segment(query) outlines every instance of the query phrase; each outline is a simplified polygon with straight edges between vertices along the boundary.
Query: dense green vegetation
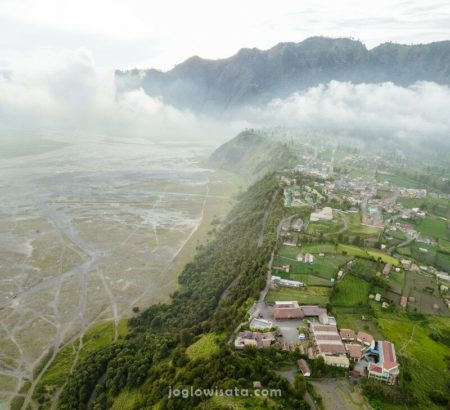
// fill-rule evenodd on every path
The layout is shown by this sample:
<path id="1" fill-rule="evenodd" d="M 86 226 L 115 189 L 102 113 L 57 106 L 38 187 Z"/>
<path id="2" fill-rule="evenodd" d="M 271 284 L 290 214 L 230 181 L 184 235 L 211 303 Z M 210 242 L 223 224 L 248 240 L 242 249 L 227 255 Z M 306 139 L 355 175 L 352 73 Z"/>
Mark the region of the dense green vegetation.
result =
<path id="1" fill-rule="evenodd" d="M 449 227 L 447 222 L 441 219 L 429 217 L 424 217 L 421 221 L 417 227 L 417 230 L 425 235 L 434 238 L 439 239 L 450 240 L 449 231 Z"/>
<path id="2" fill-rule="evenodd" d="M 210 333 L 202 336 L 194 343 L 189 346 L 186 350 L 186 354 L 189 359 L 193 360 L 201 358 L 203 359 L 207 359 L 217 354 L 219 350 L 217 337 L 214 333 Z"/>
<path id="3" fill-rule="evenodd" d="M 85 333 L 81 339 L 65 346 L 57 355 L 39 382 L 34 392 L 33 396 L 36 401 L 43 404 L 61 387 L 65 384 L 66 379 L 69 375 L 74 364 L 79 360 L 83 360 L 91 354 L 109 345 L 114 341 L 115 335 L 115 325 L 111 321 L 94 326 Z M 125 336 L 127 332 L 126 322 L 122 321 L 118 327 L 118 336 L 121 338 Z"/>
<path id="4" fill-rule="evenodd" d="M 293 391 L 287 381 L 272 371 L 271 361 L 255 360 L 231 350 L 226 343 L 214 344 L 215 335 L 230 333 L 246 314 L 246 301 L 250 298 L 256 298 L 265 284 L 268 256 L 276 241 L 276 227 L 283 213 L 280 197 L 272 202 L 273 192 L 278 189 L 276 179 L 273 175 L 265 178 L 251 188 L 243 196 L 221 228 L 218 236 L 210 243 L 200 248 L 193 262 L 187 265 L 179 279 L 181 288 L 173 294 L 171 303 L 155 305 L 129 321 L 129 334 L 123 339 L 91 354 L 76 366 L 65 387 L 60 398 L 61 409 L 83 409 L 91 399 L 94 409 L 104 409 L 112 406 L 117 396 L 126 409 L 126 395 L 133 403 L 133 408 L 148 408 L 157 404 L 162 408 L 192 408 L 201 404 L 205 397 L 167 400 L 168 386 L 233 387 L 251 388 L 253 380 L 260 380 L 265 387 L 277 387 L 283 391 L 282 405 L 276 398 L 274 408 L 303 408 L 303 402 Z M 263 244 L 259 248 L 257 239 L 262 227 L 263 215 L 267 208 L 269 212 Z"/>

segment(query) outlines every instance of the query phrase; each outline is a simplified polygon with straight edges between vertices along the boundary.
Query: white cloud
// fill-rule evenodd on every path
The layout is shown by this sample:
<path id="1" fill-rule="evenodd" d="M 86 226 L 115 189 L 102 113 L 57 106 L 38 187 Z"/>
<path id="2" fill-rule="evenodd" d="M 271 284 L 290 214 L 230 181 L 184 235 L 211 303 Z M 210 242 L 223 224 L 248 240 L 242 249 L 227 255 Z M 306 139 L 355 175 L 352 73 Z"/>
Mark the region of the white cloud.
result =
<path id="1" fill-rule="evenodd" d="M 220 140 L 230 136 L 230 127 L 208 118 L 199 117 L 190 112 L 178 110 L 146 94 L 141 90 L 131 91 L 116 95 L 113 71 L 101 70 L 96 67 L 89 52 L 82 50 L 41 51 L 21 60 L 4 75 L 0 74 L 0 138 L 11 130 L 25 130 L 43 133 L 50 131 L 67 132 L 71 133 L 75 131 L 81 135 L 101 134 L 120 137 L 128 137 L 132 136 L 161 139 L 192 138 L 201 138 L 206 137 Z"/>
<path id="2" fill-rule="evenodd" d="M 285 99 L 275 99 L 263 108 L 253 107 L 248 109 L 245 115 L 253 125 L 296 127 L 309 132 L 340 133 L 351 135 L 407 138 L 412 137 L 450 139 L 450 118 L 447 113 L 450 102 L 450 88 L 427 82 L 419 82 L 406 88 L 389 83 L 375 84 L 355 84 L 333 81 L 328 84 L 315 87 L 301 93 L 296 93 Z"/>
<path id="3" fill-rule="evenodd" d="M 7 75 L 0 75 L 0 138 L 11 129 L 43 133 L 52 131 L 74 133 L 81 136 L 100 135 L 161 139 L 207 139 L 218 144 L 225 139 L 232 137 L 246 126 L 263 127 L 281 126 L 298 128 L 307 132 L 337 133 L 367 137 L 385 137 L 450 139 L 450 118 L 447 113 L 450 102 L 450 88 L 423 81 L 406 88 L 389 83 L 377 84 L 353 84 L 334 81 L 291 96 L 283 100 L 277 99 L 262 107 L 249 107 L 241 109 L 230 116 L 221 120 L 177 109 L 145 94 L 141 89 L 130 91 L 116 95 L 113 72 L 97 69 L 89 52 L 82 50 L 51 51 L 47 50 L 17 62 Z"/>

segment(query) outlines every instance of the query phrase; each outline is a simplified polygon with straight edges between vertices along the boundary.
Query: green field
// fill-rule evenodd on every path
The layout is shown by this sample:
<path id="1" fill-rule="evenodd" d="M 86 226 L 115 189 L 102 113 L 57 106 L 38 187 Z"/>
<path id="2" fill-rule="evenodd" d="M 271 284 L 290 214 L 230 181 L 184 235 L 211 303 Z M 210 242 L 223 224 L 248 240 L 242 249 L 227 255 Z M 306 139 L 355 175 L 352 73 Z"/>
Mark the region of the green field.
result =
<path id="1" fill-rule="evenodd" d="M 332 310 L 337 320 L 338 328 L 348 328 L 353 330 L 357 332 L 359 331 L 363 331 L 367 332 L 376 338 L 380 338 L 380 334 L 373 319 L 369 317 L 368 313 L 366 308 L 361 308 L 364 309 L 360 312 L 356 313 L 354 308 L 344 308 L 336 307 Z"/>
<path id="2" fill-rule="evenodd" d="M 75 360 L 79 361 L 87 356 L 88 354 L 112 343 L 115 336 L 114 325 L 111 321 L 94 326 L 87 331 L 82 338 L 82 343 L 78 340 L 65 346 L 60 350 L 51 364 L 39 382 L 34 393 L 39 395 L 39 391 L 47 391 L 51 393 L 55 392 L 57 388 L 61 387 L 65 382 L 74 364 Z M 126 320 L 119 322 L 118 331 L 119 336 L 125 336 L 127 332 Z"/>
<path id="3" fill-rule="evenodd" d="M 397 202 L 402 204 L 406 208 L 418 208 L 425 209 L 429 214 L 448 218 L 450 210 L 450 201 L 443 199 L 439 199 L 428 197 L 426 198 L 398 198 Z"/>
<path id="4" fill-rule="evenodd" d="M 336 286 L 332 298 L 332 304 L 335 306 L 343 306 L 347 307 L 354 306 L 361 306 L 367 304 L 368 300 L 368 297 L 371 285 L 366 281 L 351 274 L 347 274 Z"/>
<path id="5" fill-rule="evenodd" d="M 399 260 L 378 249 L 368 248 L 361 248 L 358 246 L 342 244 L 342 243 L 336 245 L 324 243 L 326 244 L 303 245 L 299 248 L 286 246 L 281 248 L 278 252 L 277 256 L 282 256 L 286 258 L 295 260 L 299 253 L 314 253 L 312 254 L 321 253 L 336 255 L 341 255 L 344 253 L 349 256 L 367 259 L 375 258 L 376 259 L 380 258 L 385 263 L 389 263 L 396 266 L 400 264 Z M 327 259 L 328 255 L 322 257 L 315 255 L 317 261 L 321 258 Z M 277 263 L 281 263 L 284 259 L 279 259 Z M 286 259 L 284 263 L 290 263 Z"/>
<path id="6" fill-rule="evenodd" d="M 336 275 L 340 267 L 346 263 L 347 258 L 341 255 L 331 255 L 327 254 L 322 256 L 315 255 L 315 261 L 311 264 L 296 261 L 296 257 L 299 252 L 299 248 L 284 247 L 280 249 L 279 255 L 274 258 L 273 265 L 278 266 L 288 264 L 290 265 L 290 273 L 281 272 L 276 270 L 273 273 L 285 279 L 295 280 L 300 281 L 308 285 L 315 285 L 332 286 L 331 279 L 336 277 Z M 304 251 L 302 248 L 302 254 Z"/>
<path id="7" fill-rule="evenodd" d="M 403 240 L 407 239 L 407 235 L 403 232 L 399 230 L 390 230 L 385 233 L 390 236 L 391 236 L 396 239 L 400 241 L 405 241 Z"/>
<path id="8" fill-rule="evenodd" d="M 417 227 L 417 230 L 421 233 L 427 236 L 438 239 L 450 240 L 448 224 L 447 222 L 441 219 L 430 217 L 424 217 L 421 221 Z"/>
<path id="9" fill-rule="evenodd" d="M 427 264 L 434 265 L 436 258 L 437 247 L 433 245 L 430 245 L 423 243 L 415 241 L 410 246 L 411 256 L 421 263 L 423 264 Z"/>
<path id="10" fill-rule="evenodd" d="M 450 254 L 447 253 L 437 252 L 436 257 L 436 261 L 435 263 L 437 267 L 447 272 L 450 272 Z"/>
<path id="11" fill-rule="evenodd" d="M 399 265 L 399 261 L 395 258 L 378 249 L 362 248 L 356 246 L 343 244 L 338 244 L 337 248 L 338 252 L 344 252 L 348 255 L 353 256 L 364 258 L 373 258 L 377 259 L 379 258 L 385 263 L 389 263 L 396 266 Z"/>
<path id="12" fill-rule="evenodd" d="M 206 402 L 205 401 L 204 406 L 197 407 L 200 409 L 198 410 L 221 409 L 231 409 L 235 410 L 254 409 L 258 409 L 277 408 L 277 402 L 267 397 L 255 396 L 250 392 L 250 397 L 234 397 L 222 395 L 223 396 L 215 396 Z"/>
<path id="13" fill-rule="evenodd" d="M 393 271 L 389 276 L 389 283 L 392 288 L 392 290 L 399 294 L 401 293 L 405 283 L 405 272 L 403 271 L 397 272 Z"/>
<path id="14" fill-rule="evenodd" d="M 431 334 L 446 334 L 450 328 L 450 317 L 420 316 L 415 317 L 405 312 L 393 313 L 381 309 L 379 303 L 371 303 L 374 310 L 374 318 L 363 312 L 355 314 L 354 309 L 336 307 L 334 311 L 339 327 L 365 331 L 377 338 L 388 340 L 394 343 L 398 360 L 400 361 L 400 378 L 414 396 L 415 406 L 410 408 L 425 409 L 442 409 L 429 399 L 429 392 L 436 390 L 447 392 L 447 383 L 450 377 L 450 369 L 446 360 L 450 355 L 450 347 L 442 343 L 437 342 L 430 337 Z M 387 403 L 383 402 L 380 408 L 390 410 L 403 410 L 408 408 L 407 405 Z"/>
<path id="15" fill-rule="evenodd" d="M 361 218 L 359 213 L 347 213 L 346 216 L 349 221 L 349 228 L 345 235 L 363 236 L 365 237 L 372 236 L 377 236 L 381 232 L 382 228 L 375 227 L 363 225 L 361 223 Z"/>
<path id="16" fill-rule="evenodd" d="M 432 265 L 441 270 L 450 271 L 450 253 L 439 251 L 440 247 L 419 242 L 415 241 L 406 247 L 398 248 L 397 252 L 403 255 L 411 257 L 415 259 L 419 263 L 425 265 Z"/>
<path id="17" fill-rule="evenodd" d="M 439 239 L 439 244 L 438 242 L 439 249 L 443 251 L 444 252 L 450 253 L 450 241 L 448 241 L 443 239 Z"/>
<path id="18" fill-rule="evenodd" d="M 378 316 L 378 327 L 383 336 L 395 344 L 397 355 L 400 360 L 403 377 L 406 371 L 412 379 L 407 382 L 409 388 L 417 398 L 417 408 L 438 408 L 429 398 L 428 393 L 435 390 L 447 391 L 447 383 L 450 378 L 450 372 L 445 358 L 450 356 L 450 348 L 433 340 L 428 336 L 433 332 L 441 332 L 450 328 L 450 318 L 432 317 L 421 322 L 412 321 L 406 314 L 395 314 L 379 311 Z M 408 363 L 405 365 L 405 358 Z"/>
<path id="19" fill-rule="evenodd" d="M 310 304 L 325 305 L 329 302 L 329 298 L 331 291 L 330 287 L 316 286 L 309 286 L 301 289 L 279 286 L 275 289 L 270 289 L 266 297 L 265 303 L 272 304 L 276 301 L 283 301 L 294 300 L 301 304 Z"/>
<path id="20" fill-rule="evenodd" d="M 416 208 L 420 208 L 426 204 L 428 199 L 424 198 L 412 198 L 400 197 L 397 199 L 397 203 L 399 203 L 404 206 L 404 207 L 409 209 Z"/>
<path id="21" fill-rule="evenodd" d="M 391 183 L 392 185 L 400 187 L 409 188 L 425 188 L 425 186 L 417 181 L 414 180 L 407 177 L 401 176 L 396 174 L 390 175 L 377 174 L 377 182 L 384 182 L 386 181 Z"/>
<path id="22" fill-rule="evenodd" d="M 300 252 L 305 253 L 313 253 L 311 254 L 320 253 L 329 253 L 333 254 L 336 253 L 336 246 L 333 244 L 328 244 L 324 243 L 326 244 L 317 244 L 305 245 L 301 246 L 300 251 Z M 299 252 L 297 249 L 297 253 Z"/>
<path id="23" fill-rule="evenodd" d="M 324 221 L 310 222 L 308 225 L 307 233 L 311 235 L 315 235 L 316 236 L 322 234 L 326 235 L 330 235 L 343 229 L 345 225 L 339 220 L 335 219 L 331 221 Z"/>
<path id="24" fill-rule="evenodd" d="M 192 360 L 199 359 L 208 359 L 219 351 L 219 348 L 217 344 L 217 337 L 213 332 L 208 334 L 204 335 L 197 341 L 188 347 L 186 351 L 187 356 Z"/>
<path id="25" fill-rule="evenodd" d="M 113 404 L 111 408 L 113 410 L 132 410 L 136 408 L 141 400 L 142 400 L 142 396 L 138 389 L 130 391 L 125 390 L 118 395 L 115 399 Z"/>

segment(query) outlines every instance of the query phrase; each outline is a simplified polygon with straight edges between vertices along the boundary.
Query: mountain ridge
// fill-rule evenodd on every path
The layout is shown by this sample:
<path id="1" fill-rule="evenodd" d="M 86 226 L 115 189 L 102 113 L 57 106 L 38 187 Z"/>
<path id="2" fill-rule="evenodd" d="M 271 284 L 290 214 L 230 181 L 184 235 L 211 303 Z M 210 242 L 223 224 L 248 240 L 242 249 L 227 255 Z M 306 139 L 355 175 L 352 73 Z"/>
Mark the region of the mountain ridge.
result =
<path id="1" fill-rule="evenodd" d="M 248 181 L 252 183 L 267 174 L 271 172 L 291 166 L 295 166 L 297 161 L 296 155 L 282 142 L 275 139 L 270 139 L 264 136 L 252 129 L 247 129 L 239 134 L 216 149 L 211 155 L 209 159 L 210 164 L 215 167 L 238 173 Z"/>
<path id="2" fill-rule="evenodd" d="M 131 89 L 141 88 L 149 95 L 162 98 L 164 102 L 180 108 L 196 111 L 220 112 L 240 107 L 244 105 L 265 103 L 274 98 L 283 98 L 296 91 L 301 91 L 333 80 L 357 83 L 379 83 L 389 81 L 402 86 L 407 86 L 419 81 L 431 81 L 445 85 L 450 85 L 450 41 L 443 41 L 426 44 L 408 45 L 386 42 L 369 50 L 361 41 L 348 38 L 311 37 L 299 43 L 289 42 L 279 43 L 266 51 L 255 48 L 243 48 L 231 57 L 214 60 L 193 56 L 168 71 L 160 71 L 155 69 L 141 70 L 116 71 L 116 83 L 119 92 Z"/>

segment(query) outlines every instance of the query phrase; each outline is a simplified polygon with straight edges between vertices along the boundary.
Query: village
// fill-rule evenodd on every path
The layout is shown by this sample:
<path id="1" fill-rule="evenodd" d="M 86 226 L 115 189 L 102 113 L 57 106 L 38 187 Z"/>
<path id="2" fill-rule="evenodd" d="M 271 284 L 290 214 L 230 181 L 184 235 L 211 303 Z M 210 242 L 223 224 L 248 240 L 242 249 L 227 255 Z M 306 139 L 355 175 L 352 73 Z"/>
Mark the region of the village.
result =
<path id="1" fill-rule="evenodd" d="M 249 324 L 249 329 L 240 332 L 235 340 L 234 345 L 236 349 L 242 349 L 247 347 L 260 348 L 267 348 L 272 347 L 283 350 L 296 350 L 301 354 L 307 356 L 307 360 L 314 360 L 321 357 L 326 365 L 347 369 L 352 365 L 351 375 L 355 378 L 363 376 L 376 379 L 391 385 L 395 383 L 399 373 L 399 365 L 396 360 L 395 347 L 391 342 L 382 340 L 375 340 L 373 336 L 363 331 L 355 331 L 351 329 L 338 329 L 335 318 L 329 315 L 325 308 L 317 306 L 301 306 L 295 301 L 276 301 L 273 307 L 266 307 L 263 312 L 256 311 Z M 297 364 L 304 377 L 311 377 L 311 371 L 306 359 L 299 359 Z"/>
<path id="2" fill-rule="evenodd" d="M 344 175 L 333 175 L 333 171 L 325 164 L 312 164 L 286 170 L 279 175 L 279 184 L 286 215 L 279 223 L 278 232 L 279 239 L 268 266 L 267 285 L 260 298 L 249 310 L 248 321 L 240 326 L 234 340 L 235 349 L 273 349 L 297 353 L 296 368 L 305 378 L 318 379 L 314 369 L 318 359 L 331 369 L 337 369 L 332 373 L 357 384 L 364 380 L 372 379 L 388 386 L 395 386 L 401 376 L 402 367 L 397 357 L 397 345 L 378 330 L 375 317 L 410 314 L 449 316 L 450 300 L 449 287 L 450 258 L 446 259 L 448 237 L 438 238 L 427 227 L 431 225 L 447 224 L 446 218 L 439 215 L 438 208 L 427 205 L 438 199 L 448 201 L 447 197 L 438 198 L 424 189 L 398 187 L 387 181 Z"/>
<path id="3" fill-rule="evenodd" d="M 389 263 L 389 258 L 381 258 L 388 261 L 382 272 L 386 278 L 392 272 L 409 271 L 435 280 L 437 286 L 435 292 L 437 299 L 431 302 L 431 312 L 441 309 L 441 300 L 450 309 L 450 297 L 448 293 L 450 282 L 450 274 L 449 235 L 447 227 L 447 218 L 437 213 L 428 211 L 426 201 L 441 200 L 446 203 L 448 195 L 433 195 L 424 189 L 418 189 L 395 187 L 388 183 L 365 180 L 360 177 L 347 177 L 341 180 L 314 181 L 311 185 L 297 185 L 297 179 L 281 174 L 280 181 L 283 191 L 285 207 L 293 209 L 308 205 L 314 208 L 307 221 L 297 218 L 289 228 L 289 223 L 282 226 L 283 245 L 293 247 L 301 247 L 301 240 L 326 242 L 328 238 L 337 243 L 376 249 L 396 258 L 397 263 Z M 315 255 L 299 252 L 296 260 L 313 264 Z M 405 308 L 405 303 L 415 301 L 416 295 L 402 295 L 395 302 Z M 276 282 L 289 286 L 302 286 L 302 283 L 288 282 L 284 279 L 275 277 Z M 330 176 L 314 168 L 309 175 Z M 283 265 L 278 270 L 288 273 L 290 267 Z M 442 230 L 442 235 L 435 236 L 433 229 Z M 299 173 L 299 169 L 295 169 L 290 172 L 291 176 Z M 422 201 L 424 206 L 408 206 L 418 204 Z M 305 171 L 304 165 L 300 170 Z M 304 235 L 298 235 L 303 231 Z"/>

